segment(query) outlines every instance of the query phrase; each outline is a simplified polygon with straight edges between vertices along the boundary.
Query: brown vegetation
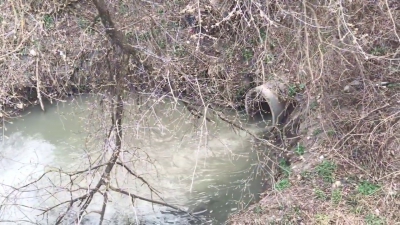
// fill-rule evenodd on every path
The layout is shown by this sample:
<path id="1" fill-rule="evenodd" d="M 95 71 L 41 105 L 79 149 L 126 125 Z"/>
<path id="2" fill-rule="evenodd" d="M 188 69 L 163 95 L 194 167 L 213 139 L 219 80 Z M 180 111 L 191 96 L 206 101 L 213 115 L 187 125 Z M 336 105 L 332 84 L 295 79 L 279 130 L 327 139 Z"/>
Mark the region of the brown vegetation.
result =
<path id="1" fill-rule="evenodd" d="M 243 95 L 251 87 L 272 80 L 278 80 L 286 84 L 290 101 L 296 102 L 297 107 L 285 125 L 276 130 L 284 145 L 276 148 L 285 150 L 279 153 L 291 164 L 290 172 L 275 176 L 276 181 L 267 192 L 263 200 L 245 212 L 232 217 L 232 224 L 266 224 L 270 223 L 339 224 L 394 224 L 399 221 L 400 187 L 400 6 L 397 0 L 297 1 L 290 0 L 280 1 L 244 0 L 196 1 L 181 0 L 161 1 L 107 1 L 107 7 L 115 24 L 110 24 L 92 1 L 13 0 L 0 3 L 1 48 L 0 53 L 0 102 L 3 106 L 0 116 L 13 116 L 5 107 L 19 109 L 42 98 L 60 99 L 67 94 L 79 92 L 105 93 L 111 91 L 119 57 L 115 52 L 116 45 L 123 54 L 130 55 L 128 62 L 123 62 L 127 72 L 119 81 L 123 90 L 156 95 L 168 95 L 177 99 L 183 99 L 190 105 L 201 105 L 212 109 L 221 106 L 237 109 L 243 106 Z M 294 147 L 286 144 L 292 140 L 299 142 Z"/>

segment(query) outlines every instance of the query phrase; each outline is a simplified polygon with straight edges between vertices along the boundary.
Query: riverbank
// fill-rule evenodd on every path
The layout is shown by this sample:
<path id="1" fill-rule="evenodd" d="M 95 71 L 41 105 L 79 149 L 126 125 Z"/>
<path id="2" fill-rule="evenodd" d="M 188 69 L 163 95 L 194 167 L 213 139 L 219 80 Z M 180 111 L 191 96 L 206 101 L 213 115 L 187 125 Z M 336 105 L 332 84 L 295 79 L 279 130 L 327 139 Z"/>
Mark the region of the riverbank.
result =
<path id="1" fill-rule="evenodd" d="M 309 21 L 310 25 L 303 25 L 300 21 L 297 31 L 302 33 L 295 48 L 299 53 L 285 49 L 281 49 L 286 54 L 299 57 L 297 62 L 304 70 L 298 71 L 293 80 L 298 86 L 289 87 L 289 91 L 300 91 L 298 98 L 298 107 L 277 135 L 285 141 L 285 134 L 295 137 L 297 144 L 291 147 L 283 145 L 282 160 L 278 165 L 280 172 L 275 177 L 275 182 L 265 191 L 262 201 L 231 217 L 228 224 L 398 224 L 400 220 L 399 214 L 400 200 L 400 94 L 400 67 L 399 52 L 400 40 L 398 36 L 400 17 L 398 2 L 389 1 L 384 4 L 355 1 L 343 5 L 332 5 L 318 6 L 310 3 L 303 6 L 303 19 Z M 279 41 L 296 34 L 279 28 L 275 30 L 275 36 L 280 36 Z M 336 27 L 345 31 L 333 31 L 328 28 Z M 284 79 L 289 80 L 293 74 L 288 74 Z M 293 8 L 285 7 L 286 10 L 297 11 Z M 335 22 L 328 18 L 339 18 Z M 394 27 L 386 27 L 390 23 Z M 296 19 L 287 14 L 288 18 Z"/>
<path id="2" fill-rule="evenodd" d="M 265 192 L 261 201 L 242 212 L 231 217 L 228 224 L 329 224 L 333 223 L 344 224 L 397 224 L 400 220 L 398 213 L 400 203 L 399 156 L 399 120 L 400 104 L 398 95 L 400 91 L 399 87 L 378 87 L 388 98 L 379 107 L 370 109 L 365 113 L 366 103 L 362 107 L 348 106 L 330 113 L 326 111 L 327 104 L 320 102 L 318 108 L 309 113 L 307 119 L 301 122 L 298 128 L 297 145 L 287 149 L 284 153 L 285 157 L 279 164 L 279 175 L 275 176 L 275 181 Z M 329 120 L 330 116 L 335 116 L 333 120 Z M 354 92 L 353 96 L 360 93 Z M 371 86 L 365 88 L 376 88 Z"/>

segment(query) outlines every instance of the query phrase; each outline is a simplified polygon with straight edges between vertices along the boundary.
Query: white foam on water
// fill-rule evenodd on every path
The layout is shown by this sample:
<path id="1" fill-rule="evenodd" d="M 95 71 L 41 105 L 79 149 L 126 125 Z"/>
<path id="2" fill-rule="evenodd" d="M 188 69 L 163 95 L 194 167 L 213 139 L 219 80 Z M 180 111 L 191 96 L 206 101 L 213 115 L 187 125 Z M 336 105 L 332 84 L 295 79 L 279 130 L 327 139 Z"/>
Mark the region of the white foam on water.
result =
<path id="1" fill-rule="evenodd" d="M 37 179 L 44 172 L 47 165 L 52 162 L 54 158 L 53 154 L 55 147 L 46 141 L 41 139 L 38 137 L 31 137 L 25 136 L 19 132 L 13 134 L 7 139 L 1 142 L 0 143 L 0 200 L 2 207 L 0 214 L 0 220 L 25 220 L 34 221 L 34 216 L 31 216 L 33 210 L 22 206 L 39 206 L 40 204 L 35 198 L 36 192 L 34 191 L 34 187 L 30 189 L 32 191 L 20 193 L 13 188 L 18 188 Z"/>

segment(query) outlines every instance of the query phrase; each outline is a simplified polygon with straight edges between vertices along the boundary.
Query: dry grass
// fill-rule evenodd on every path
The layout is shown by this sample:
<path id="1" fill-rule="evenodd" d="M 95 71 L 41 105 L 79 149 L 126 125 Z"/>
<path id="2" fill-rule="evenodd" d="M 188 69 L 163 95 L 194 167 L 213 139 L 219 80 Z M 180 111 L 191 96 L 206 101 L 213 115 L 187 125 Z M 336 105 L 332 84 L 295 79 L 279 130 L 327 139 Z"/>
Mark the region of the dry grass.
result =
<path id="1" fill-rule="evenodd" d="M 298 136 L 305 150 L 304 156 L 297 156 L 290 147 L 283 154 L 291 161 L 292 173 L 286 178 L 276 175 L 276 182 L 287 178 L 291 185 L 283 190 L 269 189 L 264 199 L 244 213 L 232 217 L 232 224 L 267 224 L 266 220 L 282 223 L 327 224 L 372 224 L 382 222 L 392 225 L 399 221 L 400 181 L 400 6 L 397 0 L 307 1 L 260 1 L 256 0 L 196 1 L 131 1 L 109 1 L 109 8 L 118 27 L 125 33 L 127 40 L 141 52 L 141 59 L 153 68 L 126 78 L 127 89 L 154 94 L 165 94 L 176 97 L 182 95 L 195 105 L 237 107 L 243 105 L 242 96 L 249 87 L 271 80 L 280 80 L 287 85 L 289 94 L 296 99 L 298 106 L 286 126 L 293 128 L 290 132 Z M 37 100 L 37 74 L 41 82 L 41 93 L 47 98 L 57 98 L 73 91 L 99 91 L 105 86 L 112 73 L 104 63 L 111 46 L 104 35 L 104 28 L 96 20 L 97 13 L 92 4 L 85 1 L 72 1 L 65 7 L 59 7 L 51 1 L 39 1 L 13 0 L 0 3 L 1 16 L 0 85 L 0 99 L 3 105 L 21 109 L 21 103 Z M 330 180 L 323 179 L 318 171 L 322 158 L 336 165 Z M 379 192 L 364 196 L 358 189 L 363 180 L 380 186 Z M 255 83 L 243 87 L 244 77 L 251 77 Z M 347 92 L 343 89 L 353 81 L 357 82 Z M 331 187 L 336 181 L 341 181 L 340 187 Z M 333 193 L 341 199 L 332 200 Z M 142 66 L 131 64 L 131 68 Z M 198 26 L 191 26 L 192 21 Z"/>
<path id="2" fill-rule="evenodd" d="M 303 1 L 290 4 L 279 3 L 271 4 L 276 8 L 269 18 L 279 15 L 277 27 L 271 26 L 269 32 L 276 42 L 277 61 L 282 63 L 290 76 L 280 75 L 289 81 L 288 85 L 303 84 L 302 99 L 297 110 L 292 116 L 301 121 L 296 133 L 300 136 L 300 142 L 304 147 L 306 154 L 300 157 L 293 153 L 294 149 L 288 149 L 287 155 L 292 163 L 292 172 L 288 178 L 283 175 L 277 177 L 275 187 L 284 179 L 289 179 L 291 185 L 283 190 L 271 187 L 264 199 L 244 213 L 232 217 L 231 224 L 269 224 L 274 222 L 280 224 L 397 224 L 400 220 L 398 214 L 400 195 L 400 162 L 399 158 L 400 130 L 400 89 L 399 85 L 400 75 L 400 40 L 398 35 L 400 16 L 398 3 L 394 1 L 337 1 L 323 2 Z M 324 180 L 318 172 L 324 163 L 322 159 L 328 160 L 336 166 L 328 180 Z M 360 193 L 360 188 L 372 188 L 376 184 L 380 190 L 367 196 Z M 270 74 L 282 74 L 283 69 L 268 68 Z M 344 92 L 344 87 L 354 81 L 359 81 L 349 90 Z M 361 186 L 365 180 L 370 186 Z M 382 86 L 382 81 L 392 84 Z M 318 198 L 318 194 L 326 197 Z"/>
<path id="3" fill-rule="evenodd" d="M 78 88 L 82 88 L 90 82 L 89 74 L 99 74 L 97 65 L 103 56 L 107 45 L 102 34 L 89 32 L 89 26 L 96 15 L 92 7 L 85 7 L 85 13 L 60 7 L 56 2 L 48 1 L 19 1 L 13 0 L 4 2 L 0 6 L 2 13 L 1 32 L 2 40 L 0 53 L 1 71 L 1 88 L 0 99 L 3 105 L 15 109 L 22 109 L 27 104 L 32 104 L 37 98 L 38 77 L 40 82 L 39 90 L 45 98 L 57 99 Z"/>

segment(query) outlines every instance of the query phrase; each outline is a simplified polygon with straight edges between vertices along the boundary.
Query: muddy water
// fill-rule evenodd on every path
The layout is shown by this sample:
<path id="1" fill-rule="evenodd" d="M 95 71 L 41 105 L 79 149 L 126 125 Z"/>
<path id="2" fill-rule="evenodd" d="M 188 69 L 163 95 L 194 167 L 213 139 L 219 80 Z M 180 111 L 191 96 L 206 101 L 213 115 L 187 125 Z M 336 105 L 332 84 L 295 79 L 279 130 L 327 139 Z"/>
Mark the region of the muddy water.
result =
<path id="1" fill-rule="evenodd" d="M 230 213 L 243 208 L 257 199 L 265 183 L 265 176 L 260 175 L 265 168 L 260 167 L 260 152 L 266 152 L 254 140 L 243 132 L 232 129 L 229 125 L 207 112 L 210 116 L 208 120 L 194 118 L 181 103 L 166 99 L 155 99 L 142 98 L 140 109 L 131 101 L 126 103 L 124 119 L 124 145 L 120 160 L 144 179 L 156 190 L 166 203 L 177 206 L 192 213 L 191 215 L 136 199 L 133 204 L 129 197 L 110 192 L 106 213 L 106 224 L 223 224 Z M 94 165 L 104 163 L 113 145 L 106 137 L 110 120 L 105 109 L 100 107 L 98 100 L 93 97 L 84 96 L 62 103 L 47 104 L 45 114 L 37 107 L 30 108 L 22 118 L 15 119 L 10 123 L 6 122 L 0 150 L 0 221 L 20 221 L 21 225 L 30 222 L 38 224 L 52 224 L 65 208 L 61 206 L 42 217 L 42 210 L 85 193 L 85 187 L 96 185 L 99 173 L 85 173 L 73 182 L 75 186 L 68 186 L 69 177 L 58 173 L 50 173 L 32 186 L 15 190 L 38 178 L 45 172 L 62 170 L 69 171 L 86 168 L 90 164 Z M 123 167 L 115 167 L 112 184 L 117 187 L 146 198 L 160 199 L 149 191 L 148 187 L 131 175 Z M 90 212 L 80 223 L 85 224 L 98 224 L 100 216 L 96 214 L 102 207 L 102 196 L 96 195 L 88 210 Z M 240 116 L 231 114 L 230 118 L 256 133 L 262 130 L 253 124 L 246 124 L 246 120 Z M 66 217 L 65 224 L 75 224 L 77 216 L 73 206 Z M 68 189 L 78 189 L 83 189 L 70 195 Z"/>

